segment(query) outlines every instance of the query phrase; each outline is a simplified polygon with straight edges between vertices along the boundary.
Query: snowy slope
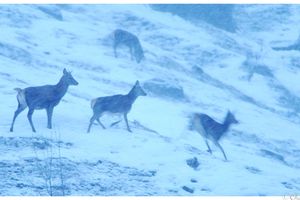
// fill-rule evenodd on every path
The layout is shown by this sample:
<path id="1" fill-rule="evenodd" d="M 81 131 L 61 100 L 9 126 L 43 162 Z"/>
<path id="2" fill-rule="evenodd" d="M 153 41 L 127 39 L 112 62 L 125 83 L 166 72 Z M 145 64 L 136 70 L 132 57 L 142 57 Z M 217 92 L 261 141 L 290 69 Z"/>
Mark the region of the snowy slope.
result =
<path id="1" fill-rule="evenodd" d="M 197 26 L 176 16 L 156 11 L 145 5 L 0 5 L 1 38 L 0 43 L 0 138 L 0 180 L 0 195 L 275 195 L 294 194 L 300 191 L 299 109 L 299 95 L 300 87 L 297 83 L 300 71 L 299 64 L 299 52 L 285 52 L 273 51 L 271 47 L 295 41 L 299 30 L 293 30 L 300 15 L 298 6 L 264 5 L 237 5 L 235 18 L 240 29 L 236 34 L 226 32 L 204 23 Z M 85 133 L 91 116 L 90 100 L 96 97 L 117 94 L 126 94 L 137 80 L 144 83 L 152 79 L 160 79 L 183 88 L 185 99 L 165 98 L 147 91 L 148 96 L 138 98 L 128 116 L 133 133 L 126 132 L 124 120 L 117 126 L 104 130 L 99 126 L 93 126 L 90 134 Z M 74 78 L 79 82 L 79 86 L 71 86 L 61 102 L 54 110 L 52 130 L 46 129 L 46 111 L 35 111 L 33 118 L 37 133 L 32 133 L 25 112 L 21 113 L 16 121 L 14 133 L 9 132 L 10 123 L 17 105 L 15 87 L 24 87 L 57 83 L 62 74 L 63 67 L 73 71 Z M 220 141 L 230 161 L 225 162 L 219 149 L 212 145 L 213 155 L 207 153 L 205 143 L 199 134 L 188 130 L 188 116 L 193 112 L 205 112 L 221 123 L 228 109 L 232 111 L 240 122 Z M 137 34 L 145 50 L 146 59 L 139 64 L 131 61 L 126 48 L 120 50 L 121 57 L 114 59 L 110 33 L 117 28 L 122 28 Z M 104 115 L 103 122 L 106 126 L 120 118 L 117 116 Z M 198 159 L 200 165 L 194 170 L 185 161 L 194 157 Z M 278 12 L 282 8 L 286 12 Z"/>

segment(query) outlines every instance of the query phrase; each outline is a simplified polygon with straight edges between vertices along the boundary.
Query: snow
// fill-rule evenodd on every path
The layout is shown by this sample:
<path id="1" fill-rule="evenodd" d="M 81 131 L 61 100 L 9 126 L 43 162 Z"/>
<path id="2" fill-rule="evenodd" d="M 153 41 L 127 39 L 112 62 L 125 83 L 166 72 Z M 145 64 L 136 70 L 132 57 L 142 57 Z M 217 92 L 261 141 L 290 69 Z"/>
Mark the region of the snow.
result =
<path id="1" fill-rule="evenodd" d="M 256 195 L 280 195 L 297 193 L 300 189 L 299 164 L 300 153 L 299 148 L 299 120 L 297 100 L 285 103 L 280 99 L 286 96 L 286 91 L 290 92 L 290 99 L 299 99 L 300 86 L 297 82 L 300 68 L 290 61 L 297 59 L 299 52 L 278 52 L 271 49 L 272 44 L 286 44 L 287 39 L 291 43 L 296 39 L 294 30 L 283 28 L 295 26 L 300 15 L 296 11 L 298 6 L 292 4 L 289 15 L 277 23 L 278 13 L 273 5 L 265 5 L 239 6 L 240 13 L 236 17 L 237 22 L 244 22 L 239 33 L 228 33 L 207 24 L 195 25 L 172 14 L 155 11 L 146 5 L 45 5 L 53 15 L 43 12 L 35 5 L 0 5 L 1 28 L 0 51 L 0 144 L 0 163 L 1 195 L 50 195 L 44 174 L 48 170 L 39 166 L 50 166 L 49 160 L 53 159 L 53 195 Z M 133 133 L 127 132 L 124 119 L 115 127 L 108 127 L 112 123 L 119 120 L 123 116 L 107 115 L 100 119 L 107 128 L 103 130 L 99 125 L 94 125 L 90 133 L 86 133 L 91 115 L 90 100 L 97 97 L 118 94 L 127 94 L 138 79 L 141 83 L 154 78 L 159 78 L 171 83 L 179 83 L 183 88 L 187 101 L 181 101 L 149 95 L 137 99 L 128 115 L 129 122 Z M 75 79 L 79 82 L 79 86 L 70 86 L 68 91 L 54 111 L 52 131 L 46 128 L 47 119 L 45 110 L 34 111 L 33 120 L 37 133 L 32 133 L 26 115 L 26 110 L 19 115 L 16 121 L 13 134 L 9 132 L 10 123 L 17 105 L 15 88 L 58 83 L 64 68 L 71 71 Z M 222 122 L 228 110 L 232 110 L 240 123 L 232 127 L 220 142 L 225 151 L 229 161 L 224 161 L 221 151 L 212 144 L 213 155 L 207 152 L 205 142 L 197 132 L 188 130 L 189 115 L 194 112 L 201 112 L 211 115 L 217 122 Z M 139 64 L 131 61 L 127 48 L 119 48 L 119 58 L 114 59 L 110 33 L 117 28 L 122 28 L 137 34 L 144 48 L 146 59 Z M 268 67 L 274 76 L 268 77 L 257 72 L 250 80 L 245 79 L 247 72 L 242 65 L 249 51 L 263 54 L 258 63 Z M 194 157 L 198 158 L 200 166 L 195 170 L 186 164 L 186 160 Z M 271 22 L 276 25 L 276 29 L 263 28 L 263 24 Z M 240 12 L 257 13 L 251 19 Z M 197 65 L 204 73 L 196 73 L 192 68 Z M 59 176 L 64 175 L 64 189 L 62 189 Z M 184 186 L 193 189 L 193 194 L 183 190 Z M 259 30 L 253 29 L 253 23 L 258 21 Z M 264 45 L 263 52 L 259 50 L 259 45 Z M 52 17 L 62 15 L 62 20 Z"/>

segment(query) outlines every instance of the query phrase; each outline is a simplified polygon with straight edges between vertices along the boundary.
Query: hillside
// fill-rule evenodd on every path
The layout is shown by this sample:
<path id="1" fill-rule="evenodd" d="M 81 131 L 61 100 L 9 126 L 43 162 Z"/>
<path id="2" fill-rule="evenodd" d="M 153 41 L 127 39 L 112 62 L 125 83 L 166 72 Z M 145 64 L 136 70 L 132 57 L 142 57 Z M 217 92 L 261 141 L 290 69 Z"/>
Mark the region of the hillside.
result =
<path id="1" fill-rule="evenodd" d="M 276 195 L 295 194 L 300 191 L 300 146 L 299 131 L 300 87 L 298 83 L 300 70 L 300 51 L 274 51 L 272 47 L 292 44 L 299 36 L 298 23 L 300 16 L 298 5 L 237 5 L 234 11 L 234 19 L 238 28 L 235 33 L 230 33 L 204 22 L 196 25 L 175 15 L 154 10 L 149 5 L 0 5 L 1 38 L 0 43 L 0 156 L 0 195 L 89 195 Z M 16 121 L 13 133 L 9 132 L 11 121 L 17 107 L 16 92 L 12 89 L 58 83 L 64 68 L 71 71 L 74 78 L 79 82 L 79 86 L 71 86 L 61 102 L 54 110 L 52 130 L 46 128 L 47 120 L 45 110 L 34 111 L 33 120 L 37 132 L 33 134 L 27 119 L 27 110 L 21 113 Z M 128 93 L 138 79 L 148 95 L 137 99 L 128 117 L 132 132 L 128 132 L 124 121 L 109 129 L 109 124 L 118 120 L 120 116 L 105 115 L 100 119 L 108 128 L 104 130 L 99 126 L 94 125 L 89 135 L 86 132 L 92 112 L 89 101 L 96 97 Z M 194 112 L 206 113 L 221 123 L 228 110 L 232 111 L 240 123 L 232 127 L 220 142 L 226 153 L 229 161 L 225 163 L 221 151 L 212 144 L 213 155 L 207 152 L 205 142 L 197 132 L 188 130 L 189 115 Z M 145 51 L 145 59 L 139 64 L 131 60 L 128 48 L 119 48 L 119 59 L 114 57 L 111 32 L 118 28 L 125 29 L 137 35 Z M 187 160 L 195 157 L 200 163 L 195 169 L 187 165 Z"/>

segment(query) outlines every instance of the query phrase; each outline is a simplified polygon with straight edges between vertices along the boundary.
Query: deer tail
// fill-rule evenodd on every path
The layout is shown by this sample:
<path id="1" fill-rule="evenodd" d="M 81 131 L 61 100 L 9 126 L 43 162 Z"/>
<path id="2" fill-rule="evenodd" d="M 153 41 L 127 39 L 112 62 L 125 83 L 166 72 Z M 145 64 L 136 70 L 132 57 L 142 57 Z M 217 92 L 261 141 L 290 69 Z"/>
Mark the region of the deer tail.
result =
<path id="1" fill-rule="evenodd" d="M 20 88 L 14 88 L 14 90 L 15 90 L 19 93 L 21 93 L 23 90 Z"/>
<path id="2" fill-rule="evenodd" d="M 17 97 L 17 99 L 19 103 L 20 104 L 25 107 L 27 106 L 27 104 L 24 90 L 20 88 L 14 88 L 14 90 L 16 90 L 18 92 Z"/>
<path id="3" fill-rule="evenodd" d="M 91 102 L 91 108 L 93 109 L 95 105 L 97 99 L 92 99 Z"/>

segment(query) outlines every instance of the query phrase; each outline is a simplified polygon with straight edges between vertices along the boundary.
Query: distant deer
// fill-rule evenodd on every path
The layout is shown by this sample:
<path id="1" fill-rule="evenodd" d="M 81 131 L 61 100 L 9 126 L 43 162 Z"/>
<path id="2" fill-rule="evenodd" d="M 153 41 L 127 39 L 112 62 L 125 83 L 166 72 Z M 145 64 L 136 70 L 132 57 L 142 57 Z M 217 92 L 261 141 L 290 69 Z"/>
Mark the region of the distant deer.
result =
<path id="1" fill-rule="evenodd" d="M 124 45 L 128 47 L 130 51 L 131 59 L 132 61 L 134 56 L 134 59 L 135 57 L 137 63 L 141 63 L 140 62 L 144 57 L 144 53 L 141 45 L 138 38 L 133 34 L 127 31 L 119 29 L 116 29 L 113 33 L 114 38 L 113 39 L 113 44 L 114 54 L 116 58 L 118 57 L 117 52 L 116 50 L 119 45 Z"/>
<path id="2" fill-rule="evenodd" d="M 228 111 L 224 121 L 223 124 L 219 123 L 214 120 L 209 116 L 205 114 L 198 113 L 194 113 L 191 119 L 190 130 L 195 130 L 203 137 L 208 148 L 208 152 L 212 153 L 211 149 L 208 143 L 208 140 L 211 140 L 222 152 L 224 156 L 225 160 L 227 160 L 227 158 L 223 149 L 219 143 L 218 142 L 221 137 L 228 131 L 231 124 L 237 124 L 238 122 L 230 111 Z"/>
<path id="3" fill-rule="evenodd" d="M 29 109 L 27 116 L 33 132 L 36 132 L 32 120 L 32 116 L 35 109 L 46 109 L 47 113 L 48 120 L 48 124 L 47 128 L 52 129 L 52 116 L 54 107 L 59 104 L 60 101 L 67 91 L 70 85 L 78 85 L 78 83 L 73 77 L 70 72 L 67 72 L 65 68 L 63 71 L 63 75 L 60 80 L 56 85 L 48 85 L 33 87 L 28 87 L 24 89 L 16 88 L 14 89 L 18 92 L 17 97 L 18 103 L 18 107 L 14 115 L 10 130 L 10 132 L 13 132 L 13 128 L 15 121 L 17 117 L 24 109 L 28 107 Z"/>
<path id="4" fill-rule="evenodd" d="M 128 132 L 132 132 L 128 124 L 127 114 L 129 113 L 132 107 L 132 105 L 138 97 L 139 96 L 145 96 L 147 95 L 142 88 L 139 83 L 139 81 L 136 81 L 135 85 L 133 87 L 127 95 L 119 95 L 121 94 L 111 96 L 101 97 L 92 100 L 91 103 L 91 107 L 93 110 L 93 115 L 90 120 L 90 123 L 87 131 L 89 134 L 92 125 L 95 120 L 101 125 L 104 130 L 105 126 L 101 123 L 100 118 L 105 112 L 116 114 L 123 114 L 127 127 Z"/>

